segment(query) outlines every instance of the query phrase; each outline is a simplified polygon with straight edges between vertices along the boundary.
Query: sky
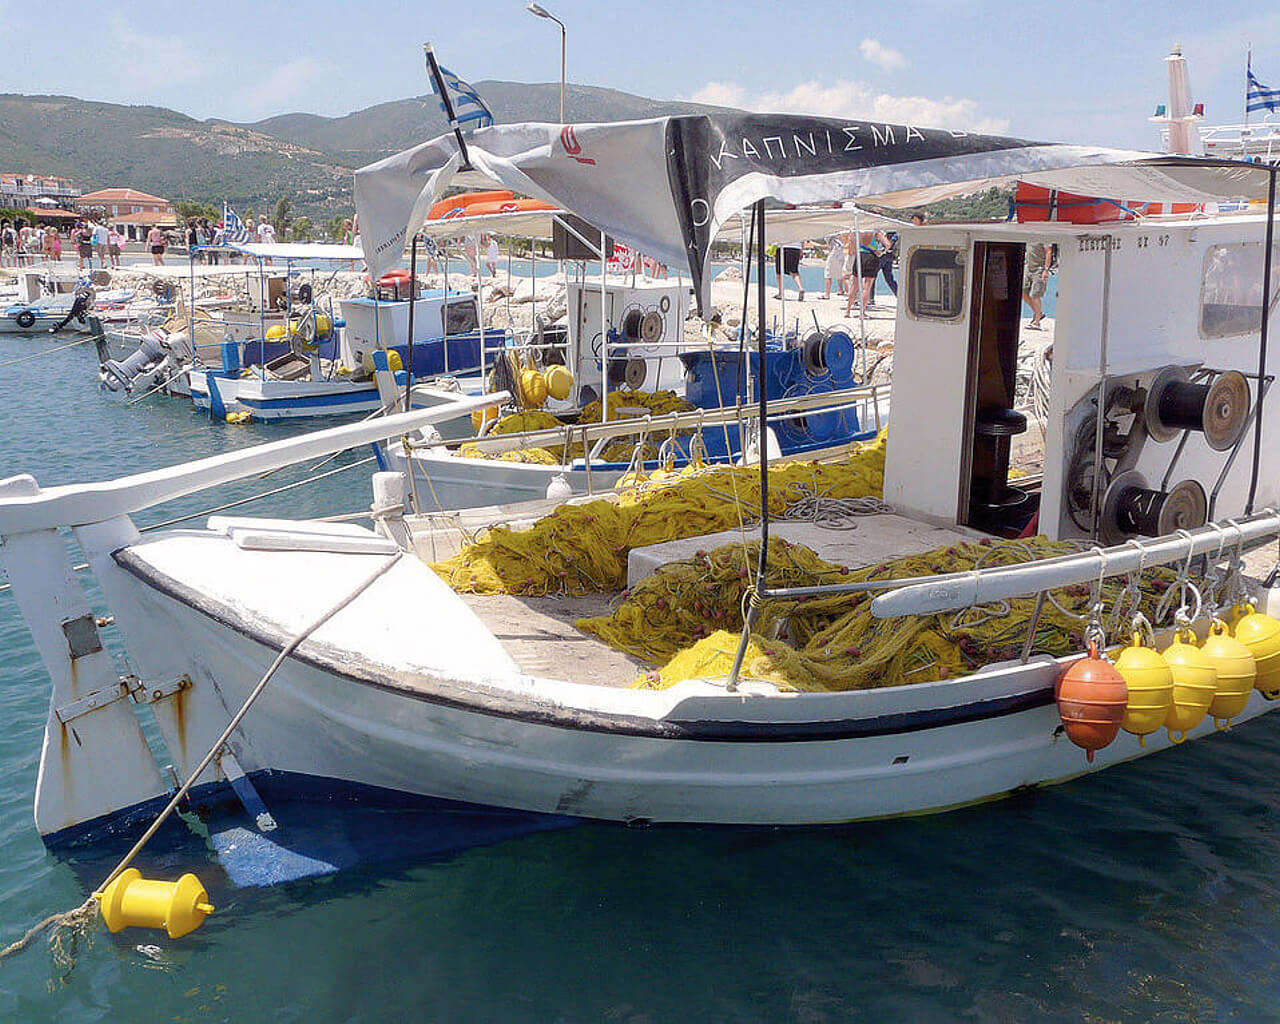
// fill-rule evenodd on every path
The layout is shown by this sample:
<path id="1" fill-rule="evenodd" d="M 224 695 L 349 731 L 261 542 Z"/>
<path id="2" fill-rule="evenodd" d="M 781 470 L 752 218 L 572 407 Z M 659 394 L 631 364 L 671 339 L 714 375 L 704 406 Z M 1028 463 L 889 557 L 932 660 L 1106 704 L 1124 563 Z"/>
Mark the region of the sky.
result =
<path id="1" fill-rule="evenodd" d="M 756 109 L 986 131 L 1035 139 L 1154 149 L 1159 138 L 1147 119 L 1167 94 L 1164 55 L 1178 42 L 1188 58 L 1193 99 L 1205 104 L 1208 124 L 1237 123 L 1242 119 L 1245 46 L 1254 46 L 1254 71 L 1266 86 L 1280 85 L 1280 3 L 1224 0 L 1212 5 L 1181 2 L 985 4 L 976 0 L 895 0 L 891 2 L 655 0 L 610 4 L 592 0 L 548 0 L 542 5 L 567 24 L 568 80 L 658 98 L 690 99 Z M 80 98 L 169 107 L 196 117 L 249 121 L 295 110 L 333 116 L 427 91 L 420 43 L 432 41 L 441 61 L 466 80 L 559 81 L 559 27 L 526 11 L 523 0 L 357 4 L 328 0 L 193 3 L 0 0 L 0 24 L 11 39 L 46 39 L 45 26 L 75 27 L 74 49 L 8 44 L 0 68 L 0 92 L 69 94 Z"/>

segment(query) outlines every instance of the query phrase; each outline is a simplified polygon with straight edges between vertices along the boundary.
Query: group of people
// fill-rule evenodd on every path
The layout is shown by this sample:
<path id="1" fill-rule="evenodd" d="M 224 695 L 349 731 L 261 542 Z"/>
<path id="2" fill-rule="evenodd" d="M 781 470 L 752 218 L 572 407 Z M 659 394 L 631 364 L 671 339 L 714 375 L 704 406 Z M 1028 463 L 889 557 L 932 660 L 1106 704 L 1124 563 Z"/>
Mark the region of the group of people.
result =
<path id="1" fill-rule="evenodd" d="M 55 224 L 28 224 L 21 217 L 12 222 L 7 219 L 0 221 L 0 266 L 18 266 L 23 258 L 42 258 L 54 262 L 62 262 L 63 236 Z M 117 226 L 88 220 L 74 222 L 67 238 L 68 245 L 76 252 L 79 270 L 94 269 L 94 259 L 100 268 L 118 268 L 126 238 Z"/>
<path id="2" fill-rule="evenodd" d="M 881 276 L 892 293 L 897 295 L 897 283 L 894 270 L 898 254 L 898 237 L 896 232 L 888 232 L 878 229 L 869 229 L 841 233 L 830 238 L 824 269 L 825 286 L 824 299 L 831 299 L 834 287 L 837 297 L 846 297 L 845 316 L 849 315 L 860 298 L 863 308 L 877 308 L 874 304 L 876 279 Z M 779 290 L 775 297 L 781 298 L 787 277 L 794 282 L 800 301 L 804 301 L 805 293 L 799 272 L 803 243 L 785 243 L 775 248 L 774 257 Z M 914 226 L 923 225 L 926 217 L 918 212 L 910 219 Z"/>
<path id="3" fill-rule="evenodd" d="M 184 235 L 184 239 L 189 252 L 196 253 L 195 262 L 218 265 L 223 254 L 215 251 L 197 252 L 198 249 L 221 246 L 232 240 L 228 235 L 226 224 L 222 222 L 213 225 L 207 217 L 193 218 L 188 219 Z M 275 227 L 264 216 L 259 223 L 250 215 L 244 222 L 247 240 L 272 245 L 277 240 Z M 158 242 L 159 250 L 153 246 L 151 250 L 154 261 L 158 264 L 162 262 L 165 242 L 163 238 Z M 266 264 L 271 264 L 271 259 L 265 259 Z M 148 238 L 149 246 L 152 239 Z"/>

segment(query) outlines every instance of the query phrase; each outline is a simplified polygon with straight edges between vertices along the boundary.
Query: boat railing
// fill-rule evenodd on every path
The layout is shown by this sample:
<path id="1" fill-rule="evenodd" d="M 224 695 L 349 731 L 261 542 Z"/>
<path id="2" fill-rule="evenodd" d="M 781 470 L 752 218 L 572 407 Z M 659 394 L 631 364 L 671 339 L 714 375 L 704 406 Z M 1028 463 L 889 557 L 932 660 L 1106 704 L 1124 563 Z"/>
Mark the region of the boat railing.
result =
<path id="1" fill-rule="evenodd" d="M 665 414 L 624 417 L 601 423 L 565 425 L 541 430 L 484 437 L 472 441 L 478 451 L 497 454 L 522 448 L 535 447 L 558 448 L 580 441 L 591 451 L 599 441 L 639 434 L 660 435 L 684 429 L 721 426 L 755 419 L 759 412 L 758 405 L 752 403 L 709 410 L 703 409 Z M 819 409 L 829 411 L 853 407 L 869 409 L 875 430 L 881 429 L 884 421 L 882 406 L 888 399 L 889 386 L 883 383 L 777 400 L 769 405 L 769 421 L 795 419 Z M 418 449 L 439 447 L 439 442 L 411 441 L 410 448 Z"/>
<path id="2" fill-rule="evenodd" d="M 1133 538 L 1118 546 L 1093 548 L 1048 559 L 962 572 L 904 579 L 867 581 L 853 584 L 768 590 L 768 597 L 784 599 L 879 590 L 888 591 L 872 599 L 870 611 L 876 619 L 935 614 L 1036 594 L 1205 556 L 1219 557 L 1225 552 L 1244 551 L 1280 536 L 1280 511 L 1269 508 L 1255 514 L 1155 538 Z"/>
<path id="3" fill-rule="evenodd" d="M 53 528 L 82 526 L 124 516 L 187 495 L 319 457 L 379 441 L 510 400 L 507 391 L 480 396 L 464 397 L 425 409 L 371 419 L 246 448 L 156 470 L 95 483 L 57 486 L 19 495 L 14 484 L 20 477 L 0 482 L 0 537 Z"/>

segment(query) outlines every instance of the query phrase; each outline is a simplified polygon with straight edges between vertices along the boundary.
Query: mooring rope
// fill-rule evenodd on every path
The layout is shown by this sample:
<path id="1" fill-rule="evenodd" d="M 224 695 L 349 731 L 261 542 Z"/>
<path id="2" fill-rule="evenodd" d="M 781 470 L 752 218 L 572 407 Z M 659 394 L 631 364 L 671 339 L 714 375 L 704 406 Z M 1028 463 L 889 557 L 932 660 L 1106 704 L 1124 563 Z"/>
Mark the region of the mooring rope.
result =
<path id="1" fill-rule="evenodd" d="M 94 919 L 100 895 L 133 861 L 185 797 L 196 781 L 216 758 L 232 734 L 246 716 L 280 666 L 309 636 L 355 600 L 400 561 L 404 553 L 398 551 L 379 565 L 377 569 L 289 641 L 256 684 L 221 734 L 153 822 L 103 881 L 83 903 L 72 909 L 50 915 L 29 929 L 23 936 L 0 951 L 0 963 L 30 946 L 33 941 L 50 928 L 57 929 L 51 941 L 56 957 L 61 953 L 61 932 L 69 930 L 73 940 L 86 932 Z M 70 969 L 73 961 L 65 964 Z"/>

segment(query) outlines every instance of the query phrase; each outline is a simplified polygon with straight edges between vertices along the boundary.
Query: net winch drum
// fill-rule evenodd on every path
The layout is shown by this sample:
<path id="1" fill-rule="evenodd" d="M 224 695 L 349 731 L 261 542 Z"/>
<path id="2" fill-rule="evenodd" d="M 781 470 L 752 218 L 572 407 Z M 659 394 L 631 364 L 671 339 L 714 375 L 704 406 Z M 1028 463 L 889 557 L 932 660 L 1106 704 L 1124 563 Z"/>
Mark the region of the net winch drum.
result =
<path id="1" fill-rule="evenodd" d="M 609 385 L 614 388 L 624 385 L 631 390 L 640 390 L 645 382 L 647 375 L 647 365 L 643 359 L 618 357 L 609 359 L 608 374 Z"/>
<path id="2" fill-rule="evenodd" d="M 1188 479 L 1180 482 L 1167 492 L 1150 488 L 1144 475 L 1135 469 L 1118 474 L 1108 487 L 1103 498 L 1099 527 L 1099 537 L 1105 544 L 1118 544 L 1135 535 L 1154 537 L 1166 535 L 1181 529 L 1194 529 L 1205 525 L 1207 518 L 1207 501 L 1204 489 L 1196 480 Z"/>
<path id="3" fill-rule="evenodd" d="M 846 331 L 829 328 L 825 330 L 810 332 L 802 342 L 803 365 L 807 375 L 815 379 L 829 375 L 839 379 L 848 379 L 852 374 L 855 351 L 853 340 Z"/>
<path id="4" fill-rule="evenodd" d="M 644 311 L 634 308 L 625 313 L 622 322 L 623 334 L 628 342 L 652 345 L 659 343 L 664 333 L 664 325 L 662 315 L 655 310 Z"/>
<path id="5" fill-rule="evenodd" d="M 1169 365 L 1159 372 L 1149 388 L 1144 410 L 1144 421 L 1147 432 L 1154 440 L 1162 442 L 1172 440 L 1181 430 L 1188 429 L 1203 433 L 1206 442 L 1214 451 L 1226 451 L 1234 447 L 1245 429 L 1249 415 L 1251 399 L 1248 381 L 1241 372 L 1232 370 L 1221 373 L 1209 384 L 1192 383 L 1186 368 Z"/>

